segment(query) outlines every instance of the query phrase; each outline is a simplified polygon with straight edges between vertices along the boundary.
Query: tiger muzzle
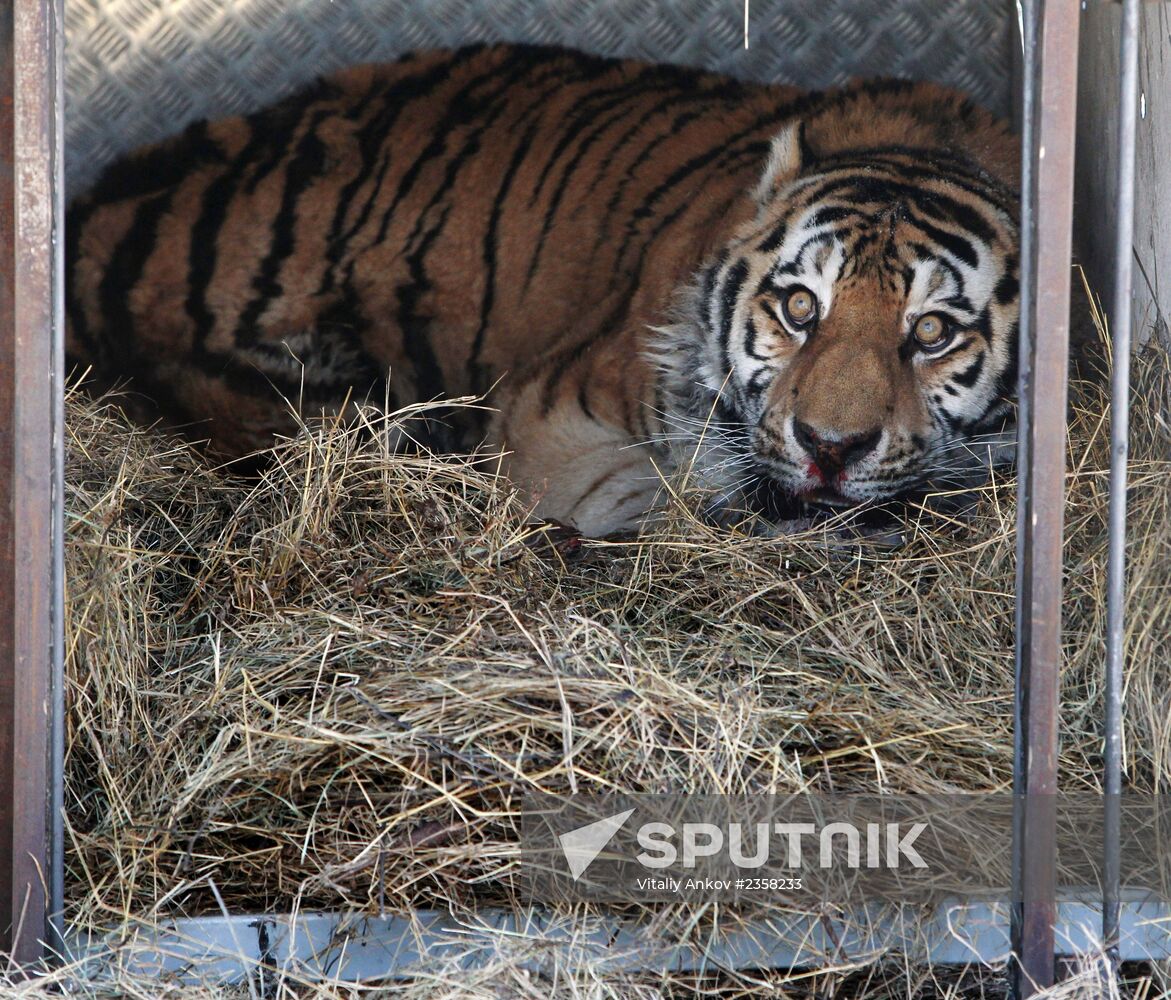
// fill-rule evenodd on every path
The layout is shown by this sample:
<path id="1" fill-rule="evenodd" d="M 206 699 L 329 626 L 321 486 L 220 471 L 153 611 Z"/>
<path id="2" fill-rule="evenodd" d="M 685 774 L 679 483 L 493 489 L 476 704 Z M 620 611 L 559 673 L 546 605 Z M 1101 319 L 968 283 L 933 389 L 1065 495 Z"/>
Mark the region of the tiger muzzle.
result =
<path id="1" fill-rule="evenodd" d="M 833 432 L 817 428 L 796 419 L 794 425 L 794 435 L 797 441 L 808 454 L 813 463 L 827 481 L 832 481 L 850 466 L 874 451 L 881 440 L 882 431 L 880 427 L 863 433 L 837 437 Z"/>

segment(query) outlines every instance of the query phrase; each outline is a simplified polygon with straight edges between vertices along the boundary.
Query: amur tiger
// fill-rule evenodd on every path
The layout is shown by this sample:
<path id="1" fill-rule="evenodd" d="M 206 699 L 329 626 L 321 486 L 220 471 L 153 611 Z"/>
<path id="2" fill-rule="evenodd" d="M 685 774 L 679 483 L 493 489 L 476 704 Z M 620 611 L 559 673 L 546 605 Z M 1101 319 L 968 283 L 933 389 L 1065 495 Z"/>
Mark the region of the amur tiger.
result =
<path id="1" fill-rule="evenodd" d="M 682 68 L 609 60 L 552 48 L 496 46 L 412 55 L 394 64 L 349 69 L 259 114 L 200 123 L 111 167 L 68 217 L 68 347 L 73 359 L 152 397 L 162 415 L 228 457 L 262 447 L 298 426 L 291 406 L 310 414 L 358 399 L 391 406 L 486 393 L 493 412 L 477 424 L 473 408 L 427 424 L 423 445 L 465 449 L 483 441 L 507 451 L 507 472 L 532 498 L 535 513 L 598 536 L 635 527 L 662 495 L 663 476 L 682 475 L 712 491 L 714 513 L 766 508 L 770 497 L 858 503 L 893 497 L 979 464 L 980 440 L 995 441 L 1011 409 L 1018 315 L 1018 146 L 1006 126 L 956 93 L 931 84 L 880 81 L 824 92 L 756 85 Z"/>

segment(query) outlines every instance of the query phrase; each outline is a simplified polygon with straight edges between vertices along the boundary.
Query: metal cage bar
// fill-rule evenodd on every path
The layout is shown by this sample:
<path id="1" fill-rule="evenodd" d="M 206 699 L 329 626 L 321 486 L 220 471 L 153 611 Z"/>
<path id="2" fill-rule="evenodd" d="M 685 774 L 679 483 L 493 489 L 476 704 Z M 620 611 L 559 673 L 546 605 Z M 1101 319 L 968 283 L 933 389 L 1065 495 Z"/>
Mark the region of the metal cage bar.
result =
<path id="1" fill-rule="evenodd" d="M 62 877 L 60 793 L 62 730 L 62 401 L 63 351 L 61 326 L 62 276 L 59 233 L 62 222 L 61 0 L 17 0 L 0 5 L 0 948 L 20 967 L 38 962 L 46 946 L 60 946 L 59 917 Z"/>
<path id="2" fill-rule="evenodd" d="M 1056 812 L 1063 527 L 1070 274 L 1079 3 L 1075 0 L 1034 0 L 1025 4 L 1025 99 L 1022 202 L 1022 301 L 1019 388 L 1019 480 L 1017 611 L 1017 659 L 1013 918 L 1014 972 L 1018 995 L 1026 997 L 1053 982 L 1056 909 Z"/>
<path id="3" fill-rule="evenodd" d="M 1125 590 L 1130 357 L 1132 326 L 1131 312 L 1135 185 L 1135 152 L 1139 97 L 1138 62 L 1140 0 L 1125 0 L 1121 32 L 1118 155 L 1119 174 L 1116 194 L 1115 271 L 1110 326 L 1112 345 L 1111 403 L 1111 452 L 1109 490 L 1109 540 L 1107 572 L 1107 614 L 1104 721 L 1104 775 L 1103 942 L 1112 964 L 1117 964 L 1119 943 L 1122 762 L 1122 717 L 1125 626 Z"/>

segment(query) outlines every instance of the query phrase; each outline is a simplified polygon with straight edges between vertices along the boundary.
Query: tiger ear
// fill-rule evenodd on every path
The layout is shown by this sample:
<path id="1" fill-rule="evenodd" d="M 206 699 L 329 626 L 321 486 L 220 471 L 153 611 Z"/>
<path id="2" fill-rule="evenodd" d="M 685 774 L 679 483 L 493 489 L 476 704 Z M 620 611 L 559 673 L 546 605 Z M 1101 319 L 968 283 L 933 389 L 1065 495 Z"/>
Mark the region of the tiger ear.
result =
<path id="1" fill-rule="evenodd" d="M 755 194 L 757 202 L 762 206 L 772 200 L 784 184 L 798 175 L 814 160 L 806 139 L 804 120 L 796 120 L 785 126 L 771 141 L 769 154 L 763 174 L 758 184 Z"/>

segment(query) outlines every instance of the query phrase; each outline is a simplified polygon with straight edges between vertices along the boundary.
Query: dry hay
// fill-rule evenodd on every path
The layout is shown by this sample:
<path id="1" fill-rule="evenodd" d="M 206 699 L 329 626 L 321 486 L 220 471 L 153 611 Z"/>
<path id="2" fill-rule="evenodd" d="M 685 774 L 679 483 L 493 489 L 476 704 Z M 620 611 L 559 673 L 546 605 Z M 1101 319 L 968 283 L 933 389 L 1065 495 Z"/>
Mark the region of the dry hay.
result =
<path id="1" fill-rule="evenodd" d="M 587 541 L 529 524 L 525 506 L 487 464 L 456 457 L 388 453 L 384 428 L 327 426 L 276 448 L 268 471 L 249 481 L 211 469 L 184 444 L 126 424 L 115 404 L 73 393 L 68 400 L 68 920 L 79 927 L 202 913 L 353 907 L 374 909 L 507 903 L 517 859 L 515 808 L 522 790 L 939 792 L 1005 790 L 1011 779 L 1014 481 L 1003 477 L 983 488 L 964 518 L 916 515 L 897 551 L 863 543 L 827 544 L 826 528 L 780 539 L 734 535 L 698 521 L 691 497 L 673 499 L 666 522 L 637 541 Z M 1133 787 L 1171 788 L 1171 431 L 1153 400 L 1169 400 L 1167 356 L 1149 349 L 1134 361 L 1126 764 Z M 1061 773 L 1066 789 L 1098 788 L 1109 418 L 1101 379 L 1072 387 Z M 515 969 L 481 990 L 466 973 L 458 988 L 419 995 L 549 995 L 549 983 L 525 990 Z M 581 995 L 606 995 L 586 976 Z"/>

